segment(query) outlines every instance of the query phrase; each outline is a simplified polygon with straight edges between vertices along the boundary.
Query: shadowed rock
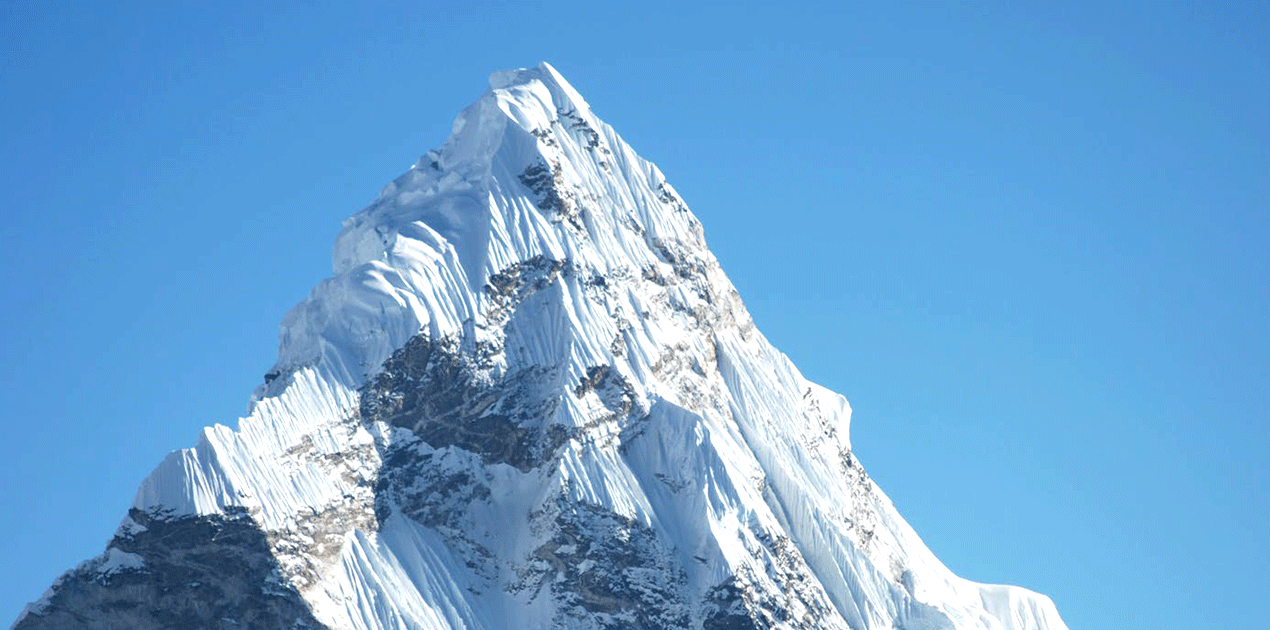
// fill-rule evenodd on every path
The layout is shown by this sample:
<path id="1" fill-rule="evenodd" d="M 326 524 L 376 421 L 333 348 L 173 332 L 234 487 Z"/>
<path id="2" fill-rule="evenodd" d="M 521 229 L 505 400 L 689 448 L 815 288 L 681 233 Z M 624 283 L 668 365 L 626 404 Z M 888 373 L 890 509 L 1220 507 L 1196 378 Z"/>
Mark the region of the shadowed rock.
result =
<path id="1" fill-rule="evenodd" d="M 57 630 L 232 629 L 263 628 L 296 630 L 325 628 L 313 616 L 307 604 L 294 589 L 282 582 L 266 537 L 244 511 L 231 509 L 228 514 L 162 518 L 134 509 L 129 513 L 132 523 L 112 539 L 105 557 L 86 562 L 53 585 L 51 596 L 36 606 L 16 623 L 13 630 Z"/>

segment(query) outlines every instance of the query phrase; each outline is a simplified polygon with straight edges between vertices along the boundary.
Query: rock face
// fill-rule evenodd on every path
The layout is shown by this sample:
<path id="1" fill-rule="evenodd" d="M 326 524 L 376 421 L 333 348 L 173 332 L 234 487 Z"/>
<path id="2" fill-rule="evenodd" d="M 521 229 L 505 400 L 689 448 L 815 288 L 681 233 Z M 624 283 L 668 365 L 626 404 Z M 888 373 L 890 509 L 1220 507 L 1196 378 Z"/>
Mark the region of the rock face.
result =
<path id="1" fill-rule="evenodd" d="M 743 629 L 781 628 L 1065 630 L 1050 600 L 1022 589 L 974 584 L 954 576 L 928 551 L 853 456 L 848 436 L 850 409 L 844 398 L 811 383 L 756 330 L 736 291 L 705 244 L 701 225 L 657 168 L 636 155 L 554 69 L 546 65 L 493 74 L 489 91 L 459 116 L 450 139 L 385 188 L 376 202 L 347 221 L 334 249 L 334 273 L 284 319 L 280 355 L 237 427 L 206 428 L 195 448 L 171 453 L 142 486 L 127 518 L 105 553 L 63 576 L 13 627 L 23 630 L 42 628 L 546 628 Z"/>
<path id="2" fill-rule="evenodd" d="M 107 553 L 60 578 L 51 594 L 17 624 L 17 628 L 89 628 L 119 630 L 138 628 L 323 628 L 297 591 L 282 581 L 267 538 L 241 507 L 214 515 L 169 515 L 132 509 L 125 525 L 114 538 Z"/>

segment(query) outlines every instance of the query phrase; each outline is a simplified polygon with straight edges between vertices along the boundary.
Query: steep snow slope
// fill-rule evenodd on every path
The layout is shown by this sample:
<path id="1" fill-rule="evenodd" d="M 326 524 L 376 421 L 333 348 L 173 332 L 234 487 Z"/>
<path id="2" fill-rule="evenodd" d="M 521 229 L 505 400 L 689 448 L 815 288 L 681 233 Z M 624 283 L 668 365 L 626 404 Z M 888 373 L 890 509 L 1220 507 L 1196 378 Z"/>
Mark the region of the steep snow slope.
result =
<path id="1" fill-rule="evenodd" d="M 285 317 L 279 359 L 236 430 L 218 425 L 205 430 L 196 447 L 170 454 L 138 491 L 135 504 L 105 554 L 66 574 L 16 623 L 15 628 L 285 627 L 336 628 L 787 628 L 1057 630 L 1065 628 L 1049 599 L 1019 588 L 975 584 L 955 577 L 930 553 L 851 454 L 847 400 L 810 382 L 760 334 L 703 239 L 702 227 L 658 169 L 635 154 L 554 69 L 545 65 L 493 74 L 490 91 L 458 116 L 450 139 L 385 188 L 376 202 L 347 221 L 334 247 L 334 274 Z"/>

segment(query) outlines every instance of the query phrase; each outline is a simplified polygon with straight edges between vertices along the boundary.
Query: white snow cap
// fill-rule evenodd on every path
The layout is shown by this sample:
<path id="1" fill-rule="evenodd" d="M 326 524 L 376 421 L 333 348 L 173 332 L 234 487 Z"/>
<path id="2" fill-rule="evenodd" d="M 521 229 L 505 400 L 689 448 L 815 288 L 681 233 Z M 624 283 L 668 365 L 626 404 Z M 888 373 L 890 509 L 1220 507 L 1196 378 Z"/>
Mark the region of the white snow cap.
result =
<path id="1" fill-rule="evenodd" d="M 545 61 L 533 68 L 525 68 L 497 71 L 490 74 L 488 81 L 492 90 L 506 89 L 536 81 L 540 82 L 555 94 L 562 96 L 561 102 L 568 101 L 577 108 L 589 110 L 589 106 L 584 99 L 562 75 L 552 66 Z"/>

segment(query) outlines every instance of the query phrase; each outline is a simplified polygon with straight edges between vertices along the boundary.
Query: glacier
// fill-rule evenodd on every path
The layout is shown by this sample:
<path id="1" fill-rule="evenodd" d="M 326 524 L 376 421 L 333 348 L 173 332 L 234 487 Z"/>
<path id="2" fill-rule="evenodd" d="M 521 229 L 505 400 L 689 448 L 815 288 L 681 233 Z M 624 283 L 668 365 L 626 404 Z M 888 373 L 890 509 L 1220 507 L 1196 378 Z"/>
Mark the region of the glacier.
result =
<path id="1" fill-rule="evenodd" d="M 16 621 L 13 628 L 321 628 L 369 630 L 441 628 L 778 628 L 1065 630 L 1051 599 L 1019 587 L 975 584 L 954 575 L 930 552 L 855 458 L 849 439 L 851 408 L 844 397 L 806 380 L 790 360 L 763 337 L 704 240 L 703 227 L 659 169 L 636 154 L 553 67 L 547 64 L 491 74 L 489 90 L 459 115 L 448 140 L 386 186 L 371 205 L 345 221 L 333 250 L 333 273 L 283 319 L 279 355 L 236 427 L 205 428 L 195 447 L 170 453 L 144 482 L 105 552 L 64 575 Z"/>

